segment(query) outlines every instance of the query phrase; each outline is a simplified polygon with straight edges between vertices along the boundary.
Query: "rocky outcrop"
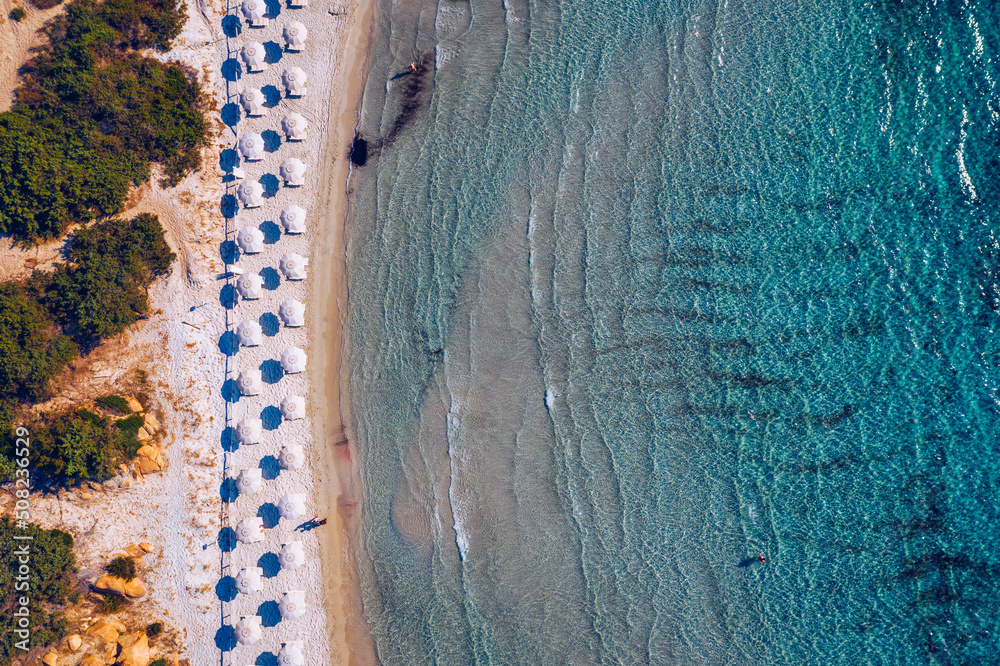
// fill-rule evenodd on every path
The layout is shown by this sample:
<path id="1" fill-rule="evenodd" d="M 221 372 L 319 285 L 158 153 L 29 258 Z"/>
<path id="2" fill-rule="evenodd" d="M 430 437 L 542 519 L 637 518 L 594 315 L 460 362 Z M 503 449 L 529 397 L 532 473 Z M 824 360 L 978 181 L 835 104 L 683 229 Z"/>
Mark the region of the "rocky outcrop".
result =
<path id="1" fill-rule="evenodd" d="M 79 666 L 105 666 L 105 662 L 101 659 L 96 656 L 91 655 L 86 657 L 81 661 Z"/>
<path id="2" fill-rule="evenodd" d="M 119 637 L 120 633 L 117 628 L 107 621 L 101 621 L 87 629 L 87 634 L 98 637 L 102 643 L 116 643 Z"/>
<path id="3" fill-rule="evenodd" d="M 138 413 L 143 411 L 143 407 L 135 398 L 131 397 L 124 398 L 127 403 L 130 410 L 134 413 Z"/>
<path id="4" fill-rule="evenodd" d="M 121 649 L 118 655 L 118 662 L 124 666 L 147 666 L 150 660 L 150 651 L 146 634 L 141 632 L 136 632 L 122 637 L 119 641 Z"/>
<path id="5" fill-rule="evenodd" d="M 144 476 L 148 474 L 162 470 L 162 457 L 160 449 L 154 445 L 150 444 L 146 444 L 139 449 L 135 461 L 135 468 L 138 474 Z"/>
<path id="6" fill-rule="evenodd" d="M 147 413 L 144 417 L 144 427 L 146 431 L 152 435 L 157 433 L 161 427 L 157 418 L 152 413 Z"/>
<path id="7" fill-rule="evenodd" d="M 50 652 L 42 657 L 42 663 L 46 666 L 58 666 L 59 661 L 58 654 L 54 652 Z"/>
<path id="8" fill-rule="evenodd" d="M 73 634 L 67 638 L 67 643 L 70 650 L 74 652 L 78 651 L 82 645 L 82 637 L 77 634 Z"/>
<path id="9" fill-rule="evenodd" d="M 147 591 L 146 587 L 142 581 L 137 577 L 129 581 L 107 574 L 98 579 L 94 586 L 95 590 L 102 593 L 113 593 L 126 598 L 132 599 L 136 599 L 146 595 Z"/>

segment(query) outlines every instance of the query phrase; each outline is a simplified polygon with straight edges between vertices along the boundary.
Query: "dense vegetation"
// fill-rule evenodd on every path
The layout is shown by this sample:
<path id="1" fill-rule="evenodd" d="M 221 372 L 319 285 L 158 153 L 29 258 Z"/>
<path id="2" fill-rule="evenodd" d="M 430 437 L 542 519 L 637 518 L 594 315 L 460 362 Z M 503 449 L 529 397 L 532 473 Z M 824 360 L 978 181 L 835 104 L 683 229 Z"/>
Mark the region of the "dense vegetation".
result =
<path id="1" fill-rule="evenodd" d="M 13 631 L 18 598 L 26 595 L 30 600 L 30 646 L 48 645 L 56 642 L 66 634 L 67 624 L 58 608 L 68 601 L 74 601 L 78 594 L 72 591 L 74 574 L 78 571 L 73 549 L 73 536 L 57 529 L 47 530 L 30 523 L 25 529 L 18 529 L 8 517 L 0 519 L 0 632 L 5 638 L 0 644 L 0 665 L 9 664 L 12 658 L 24 654 L 13 645 L 17 639 Z M 17 549 L 25 543 L 30 543 L 30 560 L 28 578 L 29 592 L 16 589 L 19 563 Z M 31 542 L 14 540 L 15 535 L 32 537 Z"/>
<path id="2" fill-rule="evenodd" d="M 120 212 L 131 186 L 149 180 L 151 161 L 163 165 L 167 184 L 174 184 L 200 164 L 200 149 L 205 141 L 208 127 L 200 110 L 201 89 L 185 69 L 137 54 L 140 49 L 166 50 L 183 25 L 184 7 L 177 8 L 171 0 L 77 0 L 44 28 L 49 41 L 25 67 L 23 83 L 16 93 L 16 102 L 10 111 L 0 114 L 0 228 L 24 243 L 61 235 L 71 223 Z"/>
<path id="3" fill-rule="evenodd" d="M 143 214 L 129 220 L 108 219 L 81 230 L 67 243 L 66 254 L 71 263 L 59 263 L 53 272 L 36 271 L 26 285 L 0 284 L 0 432 L 9 433 L 15 412 L 21 404 L 47 400 L 50 381 L 82 349 L 90 349 L 103 339 L 116 335 L 143 316 L 148 309 L 147 287 L 159 276 L 167 274 L 175 257 L 165 240 L 163 230 L 155 216 Z M 117 464 L 133 457 L 138 446 L 135 436 L 143 420 L 133 416 L 115 421 L 82 411 L 47 417 L 32 433 L 33 469 L 55 478 L 109 478 Z M 0 448 L 0 480 L 8 479 L 13 472 L 8 451 L 13 440 L 7 437 Z M 104 402 L 115 411 L 127 414 L 127 406 L 121 397 L 108 396 Z"/>

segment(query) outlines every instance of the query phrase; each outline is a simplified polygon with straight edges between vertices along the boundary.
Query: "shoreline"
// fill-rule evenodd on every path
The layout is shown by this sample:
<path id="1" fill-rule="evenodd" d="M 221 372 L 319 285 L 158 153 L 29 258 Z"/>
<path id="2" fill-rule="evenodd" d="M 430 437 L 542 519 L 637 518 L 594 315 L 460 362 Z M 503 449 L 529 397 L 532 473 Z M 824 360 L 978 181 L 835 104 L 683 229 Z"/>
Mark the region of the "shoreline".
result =
<path id="1" fill-rule="evenodd" d="M 348 293 L 346 277 L 346 223 L 348 215 L 348 185 L 351 166 L 347 154 L 354 134 L 364 90 L 376 0 L 353 0 L 348 11 L 346 37 L 340 50 L 343 66 L 332 86 L 328 125 L 321 152 L 324 164 L 319 177 L 324 189 L 317 197 L 318 219 L 324 220 L 311 249 L 313 265 L 327 268 L 316 272 L 309 299 L 312 323 L 309 353 L 318 366 L 312 377 L 313 439 L 316 444 L 315 467 L 319 482 L 314 490 L 317 507 L 323 507 L 334 528 L 318 534 L 329 643 L 336 663 L 373 664 L 377 662 L 362 610 L 360 591 L 350 540 L 357 526 L 356 499 L 359 495 L 359 477 L 356 465 L 356 452 L 348 436 L 350 421 L 347 365 L 341 360 L 348 341 L 347 315 Z"/>

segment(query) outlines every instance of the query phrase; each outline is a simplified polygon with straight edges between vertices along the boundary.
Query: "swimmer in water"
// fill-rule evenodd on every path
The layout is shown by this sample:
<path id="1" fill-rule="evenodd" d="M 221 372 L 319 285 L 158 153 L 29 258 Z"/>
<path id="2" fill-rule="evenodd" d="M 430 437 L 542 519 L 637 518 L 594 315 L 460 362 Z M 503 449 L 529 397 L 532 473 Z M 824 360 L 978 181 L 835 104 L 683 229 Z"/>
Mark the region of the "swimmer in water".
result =
<path id="1" fill-rule="evenodd" d="M 760 562 L 762 563 L 766 563 L 766 559 L 764 555 L 764 554 L 759 552 L 757 557 Z"/>

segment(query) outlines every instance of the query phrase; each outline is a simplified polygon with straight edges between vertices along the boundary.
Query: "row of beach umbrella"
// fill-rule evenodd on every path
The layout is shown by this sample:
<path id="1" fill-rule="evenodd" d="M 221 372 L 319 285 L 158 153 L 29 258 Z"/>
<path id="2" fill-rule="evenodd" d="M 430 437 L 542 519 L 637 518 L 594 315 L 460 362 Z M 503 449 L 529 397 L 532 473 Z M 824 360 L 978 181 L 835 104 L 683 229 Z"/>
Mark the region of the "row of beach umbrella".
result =
<path id="1" fill-rule="evenodd" d="M 304 592 L 298 589 L 285 591 L 278 605 L 282 619 L 294 620 L 308 612 Z M 262 636 L 262 621 L 260 615 L 241 617 L 234 627 L 238 644 L 255 644 Z M 278 502 L 278 514 L 284 520 L 296 520 L 306 513 L 306 495 L 299 493 L 285 493 Z M 255 254 L 264 251 L 264 234 L 258 227 L 246 226 L 237 231 L 236 242 L 243 254 Z M 236 588 L 240 594 L 252 594 L 264 590 L 261 567 L 243 567 L 235 577 Z M 242 300 L 259 299 L 263 292 L 263 278 L 256 271 L 238 274 L 235 287 Z M 265 146 L 261 133 L 249 132 L 240 137 L 237 147 L 245 162 L 259 161 L 264 156 Z M 282 209 L 280 220 L 286 234 L 300 234 L 306 231 L 306 210 L 294 203 Z M 305 280 L 308 260 L 297 253 L 285 253 L 279 261 L 279 268 L 286 280 Z M 240 56 L 250 72 L 262 72 L 267 68 L 265 46 L 253 40 L 243 45 Z M 240 444 L 252 445 L 262 441 L 263 425 L 261 418 L 247 417 L 236 424 L 235 433 Z M 236 538 L 242 543 L 255 543 L 264 540 L 263 518 L 255 516 L 245 518 L 236 525 Z M 292 112 L 282 117 L 281 128 L 288 142 L 305 141 L 309 122 L 300 114 Z M 300 158 L 290 157 L 281 162 L 279 173 L 286 187 L 303 186 L 306 166 Z M 296 299 L 285 299 L 277 312 L 285 327 L 302 327 L 305 322 L 305 305 Z M 303 544 L 296 540 L 282 544 L 278 559 L 282 570 L 295 570 L 305 562 Z M 240 102 L 248 117 L 267 115 L 264 93 L 258 88 L 247 87 L 240 93 Z M 299 67 L 292 66 L 282 72 L 282 83 L 289 97 L 306 95 L 307 74 Z M 235 479 L 239 495 L 251 495 L 261 490 L 263 483 L 262 469 L 255 467 L 242 470 Z M 305 453 L 301 444 L 285 443 L 278 454 L 278 462 L 284 470 L 298 470 L 305 464 Z M 289 52 L 301 51 L 308 37 L 308 29 L 300 21 L 290 21 L 281 31 Z M 236 384 L 242 396 L 257 396 L 264 390 L 260 369 L 247 369 L 239 373 Z M 236 195 L 245 208 L 260 207 L 265 188 L 261 181 L 241 182 Z M 265 0 L 244 0 L 240 8 L 250 27 L 268 26 Z M 238 325 L 234 331 L 241 347 L 261 344 L 263 332 L 259 322 L 248 319 Z M 285 374 L 302 373 L 306 367 L 306 352 L 297 346 L 282 351 L 280 365 Z M 303 641 L 292 641 L 283 644 L 277 655 L 277 663 L 283 666 L 304 666 Z M 305 418 L 305 398 L 300 395 L 288 395 L 280 402 L 279 409 L 285 421 Z M 289 7 L 306 7 L 309 0 L 289 0 Z"/>

